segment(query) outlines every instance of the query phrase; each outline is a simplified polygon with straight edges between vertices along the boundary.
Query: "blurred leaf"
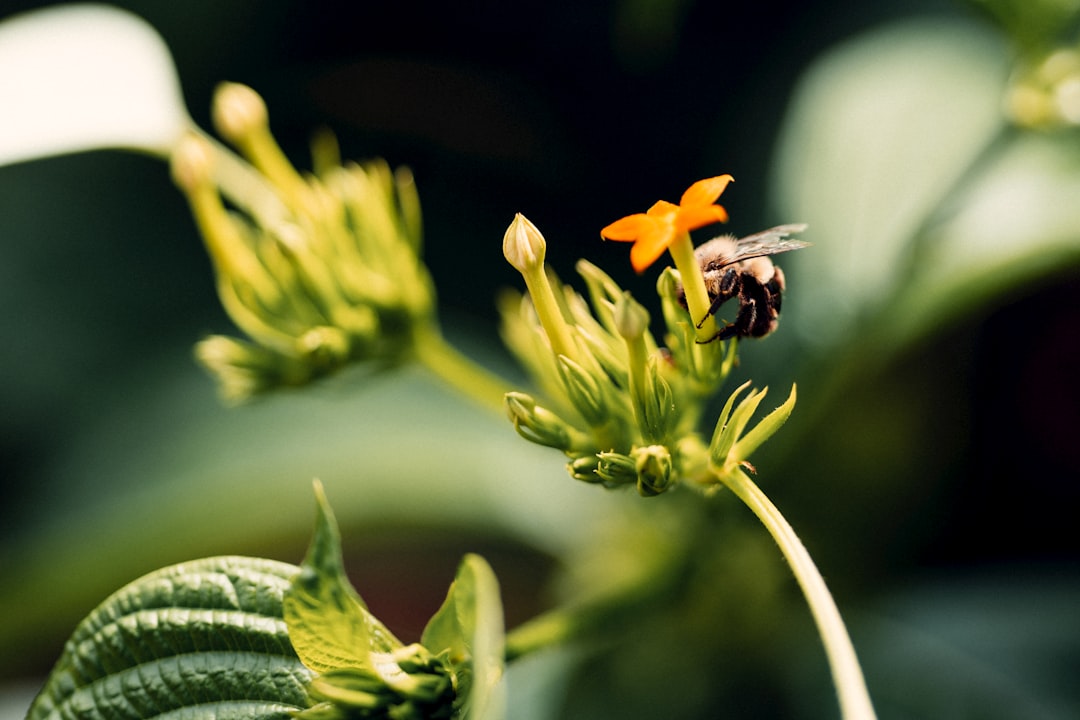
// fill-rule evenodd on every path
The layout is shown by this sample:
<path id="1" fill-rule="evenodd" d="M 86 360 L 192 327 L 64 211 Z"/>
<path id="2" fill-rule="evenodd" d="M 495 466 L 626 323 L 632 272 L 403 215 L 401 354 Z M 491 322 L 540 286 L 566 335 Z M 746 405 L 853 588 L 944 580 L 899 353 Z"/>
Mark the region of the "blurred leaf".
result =
<path id="1" fill-rule="evenodd" d="M 999 107 L 1008 69 L 1002 42 L 972 23 L 938 20 L 909 21 L 853 39 L 819 60 L 803 79 L 782 132 L 776 169 L 777 204 L 783 217 L 810 224 L 806 235 L 816 246 L 798 258 L 798 277 L 785 308 L 789 327 L 804 328 L 813 341 L 828 345 L 844 337 L 858 319 L 870 315 L 907 278 L 909 243 L 1003 127 Z"/>
<path id="2" fill-rule="evenodd" d="M 882 322 L 900 342 L 952 320 L 1009 289 L 1080 262 L 1080 136 L 1075 131 L 1044 135 L 1015 133 L 955 200 L 955 212 L 919 239 L 912 276 L 893 305 L 891 314 Z"/>
<path id="3" fill-rule="evenodd" d="M 64 717 L 106 720 L 148 718 L 169 714 L 193 719 L 247 718 L 284 720 L 307 705 L 305 685 L 311 675 L 294 654 L 282 615 L 282 595 L 298 567 L 255 558 L 221 557 L 190 562 L 156 571 L 112 594 L 75 629 L 53 671 L 27 715 L 29 720 Z"/>
<path id="4" fill-rule="evenodd" d="M 152 26 L 126 11 L 97 5 L 74 5 L 29 13 L 9 19 L 0 25 L 0 165 L 49 155 L 105 147 L 123 147 L 164 154 L 191 125 L 169 50 Z"/>
<path id="5" fill-rule="evenodd" d="M 1002 720 L 1037 718 L 1048 720 L 1075 718 L 1080 708 L 1080 688 L 1075 681 L 1080 670 L 1080 621 L 1075 609 L 1080 601 L 1080 579 L 1072 568 L 1052 566 L 1038 569 L 1014 567 L 923 576 L 882 598 L 872 615 L 855 616 L 853 631 L 860 640 L 864 667 L 878 682 L 873 687 L 881 717 L 933 718 L 956 717 Z M 817 717 L 812 711 L 799 717 Z"/>

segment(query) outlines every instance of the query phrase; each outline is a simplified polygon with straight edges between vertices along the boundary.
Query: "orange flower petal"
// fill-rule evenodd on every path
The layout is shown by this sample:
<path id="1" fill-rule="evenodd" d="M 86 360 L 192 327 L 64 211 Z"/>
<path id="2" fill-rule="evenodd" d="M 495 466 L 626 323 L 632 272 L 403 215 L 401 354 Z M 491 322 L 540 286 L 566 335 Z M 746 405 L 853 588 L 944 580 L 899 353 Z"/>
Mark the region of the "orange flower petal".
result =
<path id="1" fill-rule="evenodd" d="M 702 207 L 683 208 L 677 218 L 677 228 L 682 231 L 690 231 L 719 222 L 727 222 L 728 214 L 722 206 L 716 205 L 709 205 Z"/>
<path id="2" fill-rule="evenodd" d="M 635 241 L 641 236 L 646 234 L 655 226 L 656 220 L 642 213 L 637 213 L 620 219 L 603 228 L 600 233 L 603 238 L 616 241 Z"/>
<path id="3" fill-rule="evenodd" d="M 674 239 L 676 232 L 672 225 L 664 223 L 656 223 L 653 229 L 639 238 L 631 249 L 630 256 L 632 267 L 637 273 L 641 273 L 656 261 L 665 251 Z"/>
<path id="4" fill-rule="evenodd" d="M 683 210 L 711 205 L 716 202 L 727 186 L 733 179 L 732 175 L 727 174 L 705 179 L 694 183 L 684 192 L 680 200 L 680 206 Z"/>
<path id="5" fill-rule="evenodd" d="M 679 212 L 679 206 L 664 200 L 659 200 L 650 207 L 647 212 L 647 215 L 654 218 L 660 218 Z"/>

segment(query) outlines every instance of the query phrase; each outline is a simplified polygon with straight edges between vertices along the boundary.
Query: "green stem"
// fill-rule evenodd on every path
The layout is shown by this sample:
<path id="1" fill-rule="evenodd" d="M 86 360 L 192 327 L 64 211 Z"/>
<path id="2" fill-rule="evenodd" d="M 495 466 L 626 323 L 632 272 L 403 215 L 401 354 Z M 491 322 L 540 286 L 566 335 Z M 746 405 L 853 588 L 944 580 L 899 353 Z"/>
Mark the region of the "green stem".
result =
<path id="1" fill-rule="evenodd" d="M 697 329 L 697 338 L 699 342 L 707 342 L 715 337 L 718 331 L 716 324 L 715 315 L 707 315 L 711 302 L 705 284 L 702 269 L 695 255 L 692 241 L 688 233 L 682 233 L 668 248 L 680 276 L 688 309 L 695 324 L 701 323 L 701 327 Z"/>
<path id="2" fill-rule="evenodd" d="M 509 632 L 506 637 L 505 654 L 507 663 L 539 650 L 560 645 L 579 636 L 578 630 L 589 626 L 577 616 L 563 611 L 552 611 L 539 616 Z"/>
<path id="3" fill-rule="evenodd" d="M 510 384 L 476 363 L 449 344 L 436 329 L 432 329 L 418 336 L 415 346 L 417 360 L 439 379 L 479 404 L 498 413 L 504 413 L 504 396 L 510 388 Z"/>
<path id="4" fill-rule="evenodd" d="M 720 476 L 722 481 L 756 515 L 774 538 L 788 562 L 805 596 L 825 648 L 844 720 L 872 720 L 876 717 L 855 651 L 836 605 L 823 579 L 806 549 L 782 514 L 744 472 L 737 471 Z"/>

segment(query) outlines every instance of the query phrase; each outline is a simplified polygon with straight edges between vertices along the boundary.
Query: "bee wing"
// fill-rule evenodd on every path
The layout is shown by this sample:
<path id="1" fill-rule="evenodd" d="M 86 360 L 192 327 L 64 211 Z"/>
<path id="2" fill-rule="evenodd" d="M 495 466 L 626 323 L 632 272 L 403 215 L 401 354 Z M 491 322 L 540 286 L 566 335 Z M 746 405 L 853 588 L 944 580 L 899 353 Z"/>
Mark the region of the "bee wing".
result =
<path id="1" fill-rule="evenodd" d="M 808 247 L 812 243 L 788 238 L 790 234 L 806 230 L 807 224 L 785 224 L 739 239 L 729 235 L 721 236 L 708 241 L 697 248 L 695 253 L 700 262 L 712 269 L 716 269 L 752 258 L 772 255 Z"/>
<path id="2" fill-rule="evenodd" d="M 755 257 L 777 254 L 807 247 L 811 244 L 800 240 L 790 239 L 788 235 L 805 230 L 807 226 L 803 224 L 789 224 L 779 226 L 739 239 L 736 243 L 733 261 L 743 260 Z"/>

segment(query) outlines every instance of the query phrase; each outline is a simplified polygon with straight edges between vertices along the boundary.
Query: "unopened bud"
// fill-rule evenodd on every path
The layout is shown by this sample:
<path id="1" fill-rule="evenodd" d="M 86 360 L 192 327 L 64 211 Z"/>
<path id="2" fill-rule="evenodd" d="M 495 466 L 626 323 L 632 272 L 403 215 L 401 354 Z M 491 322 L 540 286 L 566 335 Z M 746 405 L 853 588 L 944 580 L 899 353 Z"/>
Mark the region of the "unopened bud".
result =
<path id="1" fill-rule="evenodd" d="M 635 462 L 632 457 L 620 453 L 610 452 L 603 452 L 598 454 L 599 461 L 596 472 L 603 480 L 607 484 L 611 486 L 626 485 L 637 483 L 638 475 Z"/>
<path id="2" fill-rule="evenodd" d="M 576 458 L 567 465 L 568 473 L 575 479 L 590 483 L 599 483 L 604 480 L 597 472 L 599 462 L 599 458 L 594 454 Z"/>
<path id="3" fill-rule="evenodd" d="M 546 253 L 546 241 L 536 226 L 521 214 L 517 213 L 504 235 L 503 246 L 504 256 L 513 267 L 523 274 L 542 266 L 544 262 Z"/>
<path id="4" fill-rule="evenodd" d="M 268 126 L 268 111 L 264 100 L 251 88 L 243 84 L 226 82 L 218 85 L 213 99 L 212 112 L 213 122 L 219 133 L 231 142 L 238 143 L 255 129 Z"/>
<path id="5" fill-rule="evenodd" d="M 558 356 L 557 363 L 559 371 L 567 396 L 589 426 L 599 426 L 606 422 L 609 416 L 608 410 L 603 398 L 601 384 L 583 368 L 572 360 L 563 356 Z"/>
<path id="6" fill-rule="evenodd" d="M 652 445 L 636 449 L 633 453 L 637 475 L 637 487 L 639 494 L 645 497 L 655 496 L 669 489 L 672 483 L 672 458 L 667 448 L 661 445 Z"/>
<path id="7" fill-rule="evenodd" d="M 650 318 L 647 310 L 628 293 L 624 292 L 620 298 L 616 301 L 614 311 L 614 318 L 616 330 L 624 339 L 631 341 L 641 337 L 649 326 Z"/>
<path id="8" fill-rule="evenodd" d="M 526 439 L 538 444 L 566 451 L 571 448 L 571 440 L 566 423 L 555 414 L 537 405 L 532 397 L 523 393 L 511 392 L 506 394 L 505 399 L 508 415 L 518 433 Z"/>

